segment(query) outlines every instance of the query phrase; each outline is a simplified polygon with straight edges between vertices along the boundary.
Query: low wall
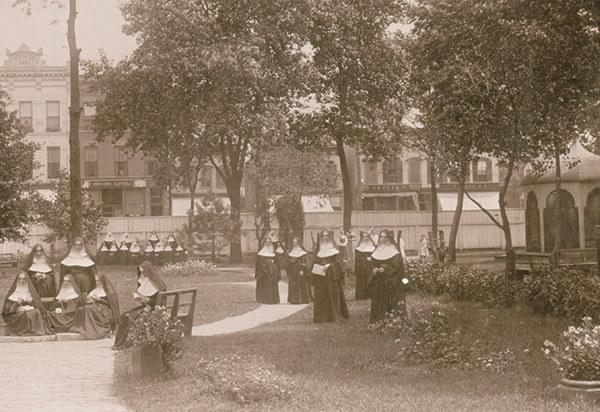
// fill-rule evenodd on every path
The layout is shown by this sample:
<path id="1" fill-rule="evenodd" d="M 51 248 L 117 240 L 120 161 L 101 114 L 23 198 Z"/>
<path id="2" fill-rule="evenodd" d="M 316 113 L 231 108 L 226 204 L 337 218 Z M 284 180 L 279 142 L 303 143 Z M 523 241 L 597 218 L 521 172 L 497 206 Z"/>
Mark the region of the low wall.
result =
<path id="1" fill-rule="evenodd" d="M 399 212 L 381 211 L 358 211 L 353 213 L 353 225 L 355 234 L 362 230 L 390 228 L 396 231 L 402 230 L 402 236 L 408 250 L 416 250 L 419 236 L 431 231 L 431 213 L 424 211 L 403 211 Z M 156 217 L 124 217 L 108 218 L 108 224 L 103 233 L 98 236 L 98 245 L 108 231 L 112 232 L 118 242 L 124 233 L 128 233 L 130 238 L 144 242 L 155 230 L 161 239 L 180 230 L 187 221 L 187 217 L 158 216 Z M 504 247 L 504 234 L 482 211 L 465 211 L 462 215 L 456 246 L 461 250 L 476 249 L 500 249 Z M 329 228 L 338 231 L 342 226 L 343 212 L 306 213 L 305 242 L 307 247 L 311 246 L 311 234 L 316 240 L 316 234 L 321 230 Z M 42 243 L 48 229 L 37 225 L 31 227 L 28 239 L 25 243 L 8 242 L 0 245 L 0 253 L 28 252 L 35 243 Z M 242 249 L 245 254 L 254 253 L 258 247 L 255 237 L 254 214 L 242 214 Z M 508 215 L 511 223 L 514 247 L 525 247 L 525 220 L 524 211 L 520 209 L 510 209 Z M 439 229 L 445 231 L 445 238 L 448 239 L 454 212 L 440 212 L 438 217 Z M 56 244 L 57 254 L 62 248 L 62 244 Z M 499 212 L 492 212 L 499 219 Z M 277 227 L 275 221 L 272 226 Z"/>

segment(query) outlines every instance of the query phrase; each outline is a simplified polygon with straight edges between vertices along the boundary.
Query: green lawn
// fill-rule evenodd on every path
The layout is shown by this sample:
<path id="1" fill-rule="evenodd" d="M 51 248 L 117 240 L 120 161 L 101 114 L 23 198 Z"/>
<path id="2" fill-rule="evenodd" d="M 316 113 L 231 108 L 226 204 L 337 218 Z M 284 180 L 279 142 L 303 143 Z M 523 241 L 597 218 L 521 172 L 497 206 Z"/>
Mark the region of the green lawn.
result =
<path id="1" fill-rule="evenodd" d="M 248 269 L 241 271 L 220 271 L 203 275 L 193 276 L 177 276 L 164 278 L 169 289 L 198 288 L 198 292 L 193 324 L 200 324 L 212 322 L 230 316 L 238 315 L 256 308 L 254 289 L 246 285 L 235 285 L 227 283 L 246 282 L 253 279 L 253 271 Z M 102 266 L 98 269 L 108 276 L 117 292 L 121 311 L 127 310 L 134 306 L 133 294 L 136 283 L 135 267 L 113 266 Z M 3 269 L 5 274 L 0 273 L 0 298 L 4 298 L 18 271 L 14 269 Z"/>
<path id="2" fill-rule="evenodd" d="M 135 381 L 123 373 L 129 361 L 126 354 L 121 354 L 117 360 L 117 381 L 115 387 L 119 396 L 135 411 L 236 411 L 240 410 L 271 411 L 471 411 L 548 411 L 597 410 L 597 406 L 590 403 L 569 400 L 555 390 L 558 377 L 551 364 L 543 358 L 540 348 L 545 339 L 555 339 L 567 325 L 565 321 L 535 316 L 522 308 L 490 310 L 471 304 L 442 303 L 449 311 L 453 323 L 461 332 L 462 340 L 468 347 L 482 345 L 498 350 L 511 349 L 517 359 L 505 372 L 482 368 L 468 370 L 447 368 L 410 367 L 393 361 L 397 347 L 392 339 L 367 332 L 368 306 L 367 302 L 350 302 L 351 320 L 339 324 L 316 325 L 311 322 L 312 312 L 310 308 L 282 321 L 237 334 L 204 338 L 192 338 L 187 343 L 188 349 L 174 374 L 154 381 Z M 201 359 L 230 356 L 236 354 L 258 359 L 265 367 L 272 366 L 274 372 L 296 382 L 290 398 L 243 405 L 217 390 L 215 384 L 202 374 L 198 364 Z M 430 306 L 432 299 L 410 296 L 409 303 L 411 309 Z M 240 364 L 240 370 L 248 366 Z"/>

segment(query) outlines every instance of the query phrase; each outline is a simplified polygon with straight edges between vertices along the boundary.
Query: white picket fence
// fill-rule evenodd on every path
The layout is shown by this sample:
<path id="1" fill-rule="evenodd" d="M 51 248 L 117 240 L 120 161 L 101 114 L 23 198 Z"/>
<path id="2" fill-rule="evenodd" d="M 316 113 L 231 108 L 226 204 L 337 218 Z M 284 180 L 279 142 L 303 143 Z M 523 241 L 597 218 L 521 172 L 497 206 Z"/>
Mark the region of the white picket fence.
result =
<path id="1" fill-rule="evenodd" d="M 426 211 L 358 211 L 353 213 L 353 229 L 356 235 L 361 230 L 389 228 L 396 231 L 400 230 L 408 250 L 416 250 L 419 237 L 431 231 L 431 213 Z M 187 217 L 159 216 L 161 217 L 126 217 L 108 218 L 108 225 L 98 237 L 98 245 L 102 240 L 107 232 L 111 231 L 118 242 L 126 232 L 131 238 L 144 242 L 154 230 L 162 240 L 170 234 L 179 231 L 187 221 Z M 500 249 L 504 247 L 504 234 L 484 213 L 477 211 L 464 211 L 462 217 L 457 239 L 457 246 L 459 250 L 480 249 Z M 329 229 L 340 232 L 344 215 L 340 212 L 306 213 L 305 243 L 310 248 L 311 233 L 314 238 L 320 230 Z M 0 245 L 0 253 L 27 253 L 34 244 L 39 243 L 46 244 L 43 240 L 48 232 L 47 228 L 40 226 L 31 226 L 29 237 L 25 243 L 8 242 Z M 241 215 L 242 225 L 242 251 L 247 254 L 254 253 L 257 248 L 253 213 L 246 213 Z M 507 211 L 511 223 L 514 247 L 525 247 L 525 218 L 524 211 L 520 209 L 512 209 Z M 440 212 L 438 217 L 439 229 L 445 231 L 445 238 L 448 238 L 453 217 L 453 212 Z M 55 249 L 62 250 L 62 244 L 56 244 Z M 277 227 L 275 220 L 272 227 Z"/>

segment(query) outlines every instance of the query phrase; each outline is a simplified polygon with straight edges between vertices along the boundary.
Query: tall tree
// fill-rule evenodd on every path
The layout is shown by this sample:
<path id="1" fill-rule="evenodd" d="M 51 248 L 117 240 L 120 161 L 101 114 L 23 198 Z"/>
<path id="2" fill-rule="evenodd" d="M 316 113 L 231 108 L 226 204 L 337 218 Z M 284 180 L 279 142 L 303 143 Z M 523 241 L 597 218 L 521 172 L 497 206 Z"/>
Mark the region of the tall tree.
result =
<path id="1" fill-rule="evenodd" d="M 398 150 L 395 120 L 404 112 L 404 68 L 402 54 L 393 41 L 394 33 L 391 25 L 399 21 L 401 12 L 401 2 L 393 0 L 310 0 L 310 29 L 306 32 L 312 53 L 311 66 L 313 77 L 308 89 L 309 97 L 316 102 L 317 107 L 299 117 L 310 125 L 297 138 L 299 142 L 309 146 L 333 144 L 340 162 L 344 194 L 344 231 L 350 231 L 352 224 L 351 218 L 355 200 L 346 150 L 350 147 L 358 148 L 373 159 L 389 156 Z"/>
<path id="2" fill-rule="evenodd" d="M 592 1 L 527 1 L 421 0 L 411 10 L 414 26 L 411 53 L 419 63 L 418 69 L 427 85 L 429 112 L 442 125 L 454 125 L 461 128 L 453 143 L 475 148 L 475 152 L 495 157 L 504 170 L 498 201 L 500 220 L 475 200 L 467 191 L 466 195 L 503 231 L 505 238 L 507 284 L 514 272 L 514 256 L 510 223 L 506 210 L 506 194 L 511 180 L 519 165 L 531 161 L 544 151 L 553 153 L 558 139 L 564 149 L 572 138 L 582 111 L 589 104 L 588 97 L 598 74 L 598 31 L 590 12 L 598 6 Z M 456 115 L 463 119 L 456 124 Z"/>
<path id="3" fill-rule="evenodd" d="M 231 204 L 232 236 L 230 258 L 233 263 L 241 260 L 240 212 L 242 204 L 241 187 L 246 164 L 261 145 L 276 139 L 286 129 L 285 122 L 288 103 L 302 83 L 296 79 L 301 72 L 303 52 L 298 48 L 298 28 L 303 22 L 302 4 L 291 0 L 250 0 L 235 2 L 219 0 L 130 0 L 123 3 L 122 9 L 126 22 L 125 31 L 137 37 L 139 45 L 131 59 L 138 67 L 173 78 L 172 93 L 191 103 L 189 118 L 204 131 L 198 138 L 198 142 L 224 182 Z"/>
<path id="4" fill-rule="evenodd" d="M 34 169 L 34 153 L 37 148 L 35 144 L 26 141 L 25 136 L 18 120 L 16 113 L 11 113 L 7 111 L 6 94 L 0 90 L 0 217 L 0 243 L 7 240 L 21 240 L 26 233 L 27 224 L 31 222 L 31 196 L 32 190 L 30 185 Z"/>
<path id="5" fill-rule="evenodd" d="M 70 181 L 71 223 L 71 238 L 77 237 L 82 235 L 82 215 L 81 172 L 79 135 L 80 121 L 82 109 L 80 94 L 80 59 L 81 49 L 78 48 L 76 32 L 77 4 L 77 0 L 68 0 L 67 36 L 67 40 L 69 52 L 70 98 L 69 117 L 69 151 Z M 28 14 L 32 13 L 32 0 L 13 0 L 13 7 L 20 7 Z M 41 0 L 38 5 L 45 7 L 51 5 L 63 8 L 65 0 Z"/>

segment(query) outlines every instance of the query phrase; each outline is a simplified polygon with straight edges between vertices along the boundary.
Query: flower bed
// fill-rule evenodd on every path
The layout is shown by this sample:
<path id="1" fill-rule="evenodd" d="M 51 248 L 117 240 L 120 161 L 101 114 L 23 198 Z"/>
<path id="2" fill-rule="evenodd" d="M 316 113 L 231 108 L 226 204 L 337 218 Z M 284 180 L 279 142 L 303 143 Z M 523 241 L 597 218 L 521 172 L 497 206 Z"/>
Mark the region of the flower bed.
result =
<path id="1" fill-rule="evenodd" d="M 178 276 L 193 276 L 211 274 L 216 272 L 217 268 L 214 263 L 202 260 L 188 260 L 169 264 L 162 267 L 161 272 L 165 277 Z"/>

